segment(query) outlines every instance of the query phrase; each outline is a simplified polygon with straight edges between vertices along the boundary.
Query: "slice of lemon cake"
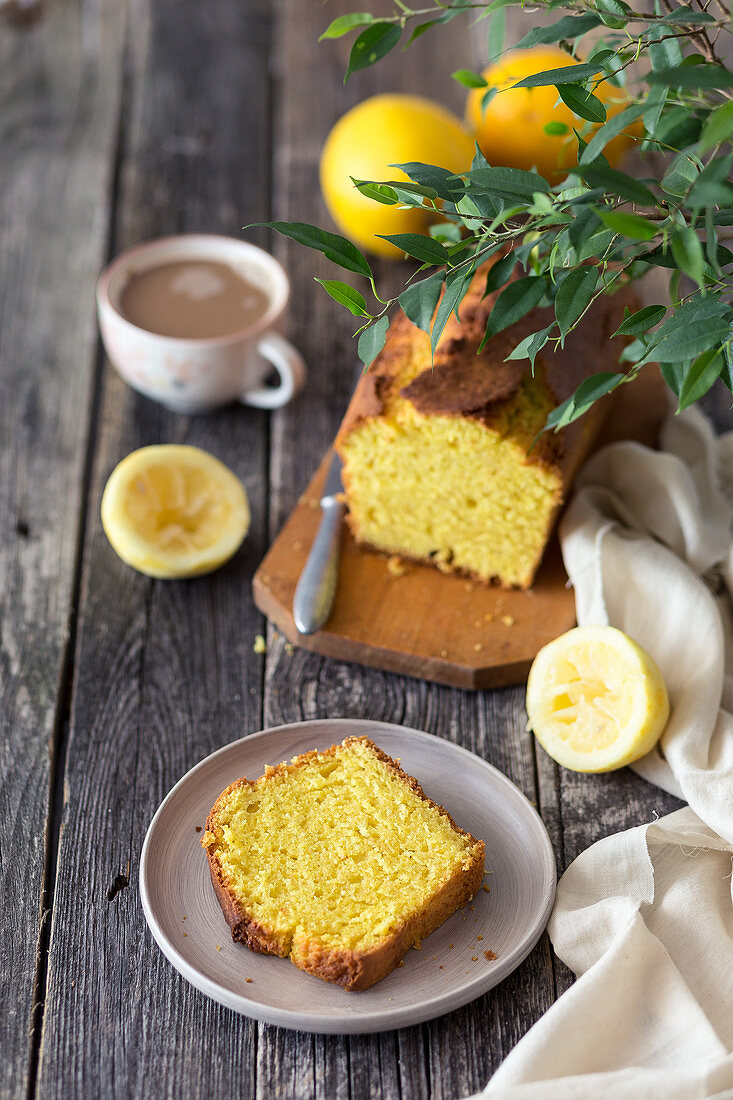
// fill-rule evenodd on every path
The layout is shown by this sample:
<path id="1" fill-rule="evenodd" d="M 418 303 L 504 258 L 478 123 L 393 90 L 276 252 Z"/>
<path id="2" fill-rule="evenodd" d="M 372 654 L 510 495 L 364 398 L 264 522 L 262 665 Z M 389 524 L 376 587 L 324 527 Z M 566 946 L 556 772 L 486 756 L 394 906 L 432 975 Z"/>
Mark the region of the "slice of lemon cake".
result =
<path id="1" fill-rule="evenodd" d="M 478 893 L 484 871 L 484 843 L 455 825 L 447 811 L 427 798 L 417 782 L 366 737 L 356 737 L 323 751 L 312 751 L 266 770 L 265 775 L 254 781 L 239 779 L 221 794 L 208 817 L 202 843 L 208 857 L 213 886 L 234 939 L 256 951 L 287 957 L 299 968 L 350 990 L 364 990 L 393 970 L 410 947 L 417 944 Z"/>
<path id="2" fill-rule="evenodd" d="M 476 353 L 497 294 L 482 298 L 486 277 L 486 267 L 477 273 L 460 308 L 460 323 L 452 315 L 437 347 L 432 365 L 429 338 L 399 311 L 392 322 L 383 351 L 360 380 L 336 439 L 336 449 L 343 461 L 343 481 L 349 509 L 348 521 L 357 540 L 389 553 L 431 562 L 446 572 L 459 570 L 485 582 L 497 580 L 507 587 L 530 587 L 568 486 L 587 453 L 610 406 L 607 398 L 558 434 L 545 434 L 531 447 L 551 410 L 571 395 L 588 374 L 615 370 L 623 343 L 609 338 L 623 319 L 623 306 L 632 300 L 627 292 L 600 299 L 556 355 L 549 344 L 536 356 L 534 376 L 528 360 L 506 361 L 522 339 L 554 322 L 553 308 L 537 310 L 489 340 L 480 355 Z"/>

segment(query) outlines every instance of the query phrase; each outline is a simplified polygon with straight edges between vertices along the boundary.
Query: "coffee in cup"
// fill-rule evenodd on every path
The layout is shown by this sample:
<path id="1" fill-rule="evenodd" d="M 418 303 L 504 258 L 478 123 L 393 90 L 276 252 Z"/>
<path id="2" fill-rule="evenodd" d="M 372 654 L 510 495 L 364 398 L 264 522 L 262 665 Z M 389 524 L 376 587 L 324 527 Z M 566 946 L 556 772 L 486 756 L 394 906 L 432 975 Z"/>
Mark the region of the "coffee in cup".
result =
<path id="1" fill-rule="evenodd" d="M 284 270 L 269 254 L 251 244 L 224 237 L 192 234 L 152 241 L 129 250 L 116 259 L 100 277 L 97 293 L 100 328 L 109 357 L 122 376 L 137 390 L 178 412 L 191 413 L 205 412 L 235 399 L 264 409 L 282 406 L 296 394 L 305 381 L 305 366 L 299 352 L 272 328 L 285 310 L 290 288 Z M 279 373 L 279 385 L 272 387 L 262 384 L 271 366 Z"/>

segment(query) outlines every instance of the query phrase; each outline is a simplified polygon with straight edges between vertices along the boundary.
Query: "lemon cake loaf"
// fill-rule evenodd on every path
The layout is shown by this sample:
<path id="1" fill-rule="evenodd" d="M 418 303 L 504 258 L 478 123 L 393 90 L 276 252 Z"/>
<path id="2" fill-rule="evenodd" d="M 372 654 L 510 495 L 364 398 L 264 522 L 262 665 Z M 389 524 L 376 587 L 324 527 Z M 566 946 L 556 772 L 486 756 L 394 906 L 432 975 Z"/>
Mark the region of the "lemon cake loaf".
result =
<path id="1" fill-rule="evenodd" d="M 507 587 L 530 587 L 568 486 L 593 441 L 609 407 L 607 398 L 559 433 L 546 433 L 532 446 L 550 411 L 572 394 L 585 377 L 596 372 L 615 370 L 623 343 L 609 339 L 623 319 L 623 306 L 632 300 L 626 291 L 597 301 L 580 327 L 568 335 L 564 349 L 555 354 L 549 344 L 536 356 L 534 376 L 527 360 L 505 361 L 521 339 L 553 323 L 554 309 L 538 309 L 488 341 L 481 353 L 476 354 L 497 294 L 483 295 L 487 270 L 477 272 L 460 309 L 460 323 L 453 315 L 446 326 L 431 364 L 429 337 L 399 312 L 392 321 L 383 351 L 360 380 L 334 444 L 343 462 L 343 481 L 349 509 L 348 521 L 357 541 L 402 557 L 432 562 L 445 572 L 461 571 L 485 582 L 497 581 Z"/>
<path id="2" fill-rule="evenodd" d="M 484 871 L 484 843 L 458 827 L 447 811 L 427 798 L 418 783 L 366 737 L 354 737 L 323 751 L 312 751 L 270 768 L 257 780 L 238 779 L 222 793 L 212 809 L 201 841 L 208 857 L 213 886 L 234 939 L 257 951 L 288 958 L 302 970 L 351 990 L 364 990 L 394 970 L 408 949 L 426 937 L 478 892 Z"/>

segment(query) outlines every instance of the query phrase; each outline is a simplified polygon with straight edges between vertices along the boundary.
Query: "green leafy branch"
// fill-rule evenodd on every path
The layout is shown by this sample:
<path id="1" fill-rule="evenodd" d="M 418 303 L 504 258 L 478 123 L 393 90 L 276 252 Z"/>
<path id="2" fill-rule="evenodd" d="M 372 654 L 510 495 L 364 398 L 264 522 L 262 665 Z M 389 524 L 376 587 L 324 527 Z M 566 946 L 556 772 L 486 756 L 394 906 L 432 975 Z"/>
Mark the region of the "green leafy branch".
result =
<path id="1" fill-rule="evenodd" d="M 509 356 L 532 364 L 546 344 L 558 348 L 583 320 L 596 299 L 658 267 L 668 273 L 669 301 L 627 314 L 616 335 L 627 338 L 618 372 L 592 375 L 549 417 L 546 428 L 558 430 L 585 412 L 600 397 L 635 378 L 644 363 L 656 361 L 681 410 L 700 399 L 719 378 L 733 392 L 733 307 L 731 303 L 733 252 L 728 248 L 733 222 L 733 74 L 716 53 L 719 35 L 731 33 L 730 13 L 721 0 L 694 0 L 690 7 L 659 0 L 653 12 L 638 12 L 622 0 L 549 0 L 525 10 L 567 12 L 549 26 L 533 28 L 518 45 L 522 48 L 556 43 L 574 57 L 585 35 L 600 28 L 603 34 L 584 61 L 524 78 L 515 87 L 552 87 L 582 122 L 566 139 L 577 142 L 578 162 L 563 182 L 552 186 L 540 173 L 488 164 L 478 148 L 469 171 L 456 175 L 438 166 L 418 163 L 394 164 L 408 180 L 352 181 L 370 200 L 387 205 L 431 210 L 439 219 L 427 236 L 413 233 L 384 236 L 420 266 L 396 299 L 380 299 L 369 263 L 360 251 L 343 237 L 303 223 L 272 223 L 281 233 L 320 251 L 341 268 L 368 281 L 375 304 L 343 280 L 318 280 L 332 297 L 358 318 L 358 353 L 367 367 L 385 344 L 388 310 L 398 302 L 413 323 L 430 335 L 433 352 L 452 312 L 457 314 L 474 273 L 492 256 L 485 294 L 495 294 L 482 344 L 541 305 L 554 308 L 554 323 L 526 337 Z M 405 37 L 405 44 L 460 15 L 489 20 L 488 53 L 494 57 L 503 50 L 503 9 L 521 0 L 457 1 L 416 8 L 396 0 L 394 15 L 378 19 L 365 12 L 336 18 L 321 37 L 332 38 L 357 31 L 345 76 L 382 58 Z M 638 149 L 664 158 L 664 171 L 638 176 L 612 166 L 604 154 L 609 141 L 637 126 Z M 610 118 L 595 91 L 606 80 L 627 86 L 628 106 Z M 452 75 L 467 88 L 486 88 L 485 98 L 499 93 L 479 74 L 463 68 Z"/>

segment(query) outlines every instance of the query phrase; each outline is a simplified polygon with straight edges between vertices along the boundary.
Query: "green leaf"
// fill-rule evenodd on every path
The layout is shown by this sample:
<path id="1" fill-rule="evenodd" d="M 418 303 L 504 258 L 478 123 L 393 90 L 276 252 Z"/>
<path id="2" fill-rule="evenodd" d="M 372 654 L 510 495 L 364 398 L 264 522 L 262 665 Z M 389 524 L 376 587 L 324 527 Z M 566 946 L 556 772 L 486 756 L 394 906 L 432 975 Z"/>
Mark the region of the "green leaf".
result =
<path id="1" fill-rule="evenodd" d="M 489 27 L 488 40 L 488 62 L 492 64 L 497 61 L 503 52 L 506 28 L 506 11 L 503 7 L 491 16 Z"/>
<path id="2" fill-rule="evenodd" d="M 337 280 L 326 280 L 315 278 L 316 282 L 320 283 L 326 291 L 335 301 L 344 306 L 354 315 L 367 317 L 371 316 L 366 307 L 366 301 L 361 293 L 344 282 Z"/>
<path id="3" fill-rule="evenodd" d="M 406 315 L 415 325 L 426 333 L 430 333 L 430 326 L 440 295 L 444 279 L 443 272 L 437 272 L 425 279 L 408 285 L 399 296 L 399 302 Z"/>
<path id="4" fill-rule="evenodd" d="M 396 190 L 388 184 L 362 180 L 350 177 L 355 187 L 367 198 L 385 205 L 394 205 L 400 201 Z"/>
<path id="5" fill-rule="evenodd" d="M 733 165 L 733 155 L 725 155 L 727 156 L 717 157 L 712 159 L 702 169 L 698 178 L 698 182 L 726 182 L 730 178 L 731 168 Z"/>
<path id="6" fill-rule="evenodd" d="M 645 108 L 645 104 L 632 104 L 607 121 L 594 135 L 583 152 L 581 159 L 583 163 L 591 163 L 602 151 L 608 142 L 618 135 L 643 114 Z"/>
<path id="7" fill-rule="evenodd" d="M 460 69 L 455 71 L 451 74 L 452 78 L 465 87 L 470 88 L 483 88 L 488 87 L 487 81 L 480 75 L 472 70 L 464 69 Z"/>
<path id="8" fill-rule="evenodd" d="M 669 363 L 665 362 L 659 364 L 660 371 L 667 385 L 676 396 L 680 394 L 686 372 L 690 366 L 690 362 L 682 362 Z"/>
<path id="9" fill-rule="evenodd" d="M 733 349 L 728 341 L 724 346 L 723 350 L 724 362 L 720 377 L 728 389 L 733 393 Z"/>
<path id="10" fill-rule="evenodd" d="M 355 41 L 351 49 L 346 74 L 344 78 L 344 84 L 353 73 L 369 66 L 384 57 L 399 41 L 401 34 L 401 29 L 399 25 L 387 22 L 375 22 L 366 28 Z"/>
<path id="11" fill-rule="evenodd" d="M 602 123 L 606 118 L 606 108 L 600 99 L 590 92 L 586 85 L 578 84 L 561 84 L 557 86 L 557 90 L 563 102 L 578 116 L 593 123 Z"/>
<path id="12" fill-rule="evenodd" d="M 357 189 L 367 197 L 387 205 L 393 205 L 397 202 L 417 207 L 424 206 L 423 198 L 433 201 L 438 197 L 434 189 L 424 186 L 405 181 L 394 180 L 378 182 L 358 179 L 350 177 Z"/>
<path id="13" fill-rule="evenodd" d="M 646 75 L 647 82 L 652 86 L 660 84 L 678 88 L 697 89 L 703 88 L 725 90 L 733 87 L 733 74 L 721 65 L 715 64 L 704 64 L 700 65 L 679 65 L 672 68 L 659 70 Z"/>
<path id="14" fill-rule="evenodd" d="M 588 206 L 581 206 L 575 215 L 573 222 L 568 231 L 569 239 L 574 248 L 578 248 L 582 241 L 587 239 L 601 224 L 594 207 Z"/>
<path id="15" fill-rule="evenodd" d="M 549 414 L 543 432 L 553 429 L 557 431 L 576 420 L 591 408 L 594 403 L 602 397 L 611 392 L 624 381 L 625 375 L 621 373 L 602 372 L 585 379 L 571 396 Z"/>
<path id="16" fill-rule="evenodd" d="M 632 13 L 628 5 L 621 0 L 596 0 L 596 7 L 602 14 L 603 23 L 607 26 L 614 29 L 620 29 L 625 27 Z"/>
<path id="17" fill-rule="evenodd" d="M 682 150 L 693 144 L 698 140 L 702 124 L 700 118 L 691 114 L 689 106 L 683 107 L 669 107 L 665 109 L 655 129 L 654 140 L 674 150 Z M 668 87 L 665 92 L 671 93 Z"/>
<path id="18" fill-rule="evenodd" d="M 340 16 L 333 20 L 317 41 L 333 39 L 341 37 L 357 27 L 374 23 L 376 19 L 369 13 L 364 12 L 362 13 L 353 13 Z"/>
<path id="19" fill-rule="evenodd" d="M 400 250 L 424 263 L 439 265 L 447 265 L 450 258 L 443 245 L 431 238 L 421 234 L 403 233 L 404 234 L 377 235 L 393 244 Z"/>
<path id="20" fill-rule="evenodd" d="M 517 0 L 491 0 L 474 20 L 475 23 L 478 23 L 509 6 L 512 6 Z"/>
<path id="21" fill-rule="evenodd" d="M 665 86 L 657 86 L 650 89 L 646 99 L 646 104 L 643 116 L 645 130 L 652 137 L 656 137 L 656 130 L 669 94 L 669 88 Z"/>
<path id="22" fill-rule="evenodd" d="M 717 206 L 733 206 L 733 185 L 713 181 L 695 184 L 688 197 L 688 204 L 693 209 Z"/>
<path id="23" fill-rule="evenodd" d="M 448 22 L 460 13 L 461 9 L 457 7 L 452 10 L 448 10 L 438 17 L 416 25 L 413 30 L 403 49 L 407 49 L 412 43 L 433 27 Z"/>
<path id="24" fill-rule="evenodd" d="M 693 299 L 685 303 L 666 319 L 656 332 L 649 356 L 662 363 L 675 362 L 695 358 L 715 344 L 728 338 L 730 324 L 730 309 L 719 300 L 710 295 L 704 299 Z"/>
<path id="25" fill-rule="evenodd" d="M 716 274 L 720 274 L 720 263 L 718 257 L 718 236 L 714 221 L 714 217 L 712 208 L 708 208 L 705 213 L 705 252 L 706 258 Z"/>
<path id="26" fill-rule="evenodd" d="M 518 42 L 516 48 L 527 48 L 542 44 L 552 44 L 565 39 L 577 39 L 601 23 L 600 17 L 590 11 L 580 15 L 572 15 L 564 16 L 553 24 L 545 27 L 535 27 Z"/>
<path id="27" fill-rule="evenodd" d="M 624 236 L 637 240 L 649 241 L 655 237 L 659 231 L 658 225 L 641 216 L 629 212 L 608 210 L 603 207 L 597 207 L 597 212 L 599 217 L 607 227 Z"/>
<path id="28" fill-rule="evenodd" d="M 513 88 L 528 88 L 564 84 L 578 84 L 598 74 L 603 71 L 603 65 L 596 63 L 582 63 L 571 66 L 556 68 L 528 76 L 513 86 Z"/>
<path id="29" fill-rule="evenodd" d="M 718 107 L 709 114 L 704 124 L 700 140 L 700 152 L 704 153 L 718 144 L 729 141 L 733 138 L 733 99 Z"/>
<path id="30" fill-rule="evenodd" d="M 275 221 L 273 222 L 254 223 L 247 227 L 262 226 L 273 229 L 285 236 L 322 253 L 331 261 L 345 269 L 372 279 L 372 274 L 369 264 L 363 255 L 352 243 L 342 236 L 329 232 L 307 223 Z"/>
<path id="31" fill-rule="evenodd" d="M 548 341 L 551 333 L 555 326 L 552 324 L 547 327 L 524 338 L 507 357 L 507 361 L 512 360 L 530 359 L 532 372 L 534 372 L 535 360 L 538 353 L 545 345 Z"/>
<path id="32" fill-rule="evenodd" d="M 679 43 L 676 39 L 668 36 L 664 41 L 659 41 L 666 35 L 666 28 L 658 25 L 650 29 L 648 35 L 650 42 L 649 53 L 654 71 L 662 71 L 671 69 L 681 64 L 683 59 Z"/>
<path id="33" fill-rule="evenodd" d="M 661 305 L 649 305 L 627 316 L 613 335 L 633 336 L 645 333 L 661 321 L 666 312 L 666 307 Z"/>
<path id="34" fill-rule="evenodd" d="M 704 260 L 702 246 L 697 233 L 690 226 L 674 231 L 671 238 L 671 246 L 672 254 L 679 268 L 700 286 L 704 286 Z"/>
<path id="35" fill-rule="evenodd" d="M 392 163 L 389 167 L 398 168 L 417 184 L 431 189 L 438 196 L 444 199 L 454 201 L 465 193 L 465 187 L 459 177 L 443 167 L 424 164 L 420 162 Z"/>
<path id="36" fill-rule="evenodd" d="M 429 226 L 428 232 L 431 237 L 438 240 L 442 243 L 450 244 L 454 244 L 462 242 L 463 238 L 461 227 L 459 224 L 444 221 Z M 453 256 L 451 252 L 451 258 L 453 261 Z"/>
<path id="37" fill-rule="evenodd" d="M 485 332 L 478 350 L 482 350 L 488 340 L 522 318 L 538 304 L 547 289 L 547 279 L 543 276 L 526 276 L 507 285 L 499 294 L 489 317 Z"/>
<path id="38" fill-rule="evenodd" d="M 463 196 L 456 205 L 456 209 L 463 219 L 477 218 L 493 220 L 504 211 L 504 203 L 502 199 L 491 195 L 487 192 L 473 192 L 471 196 Z"/>
<path id="39" fill-rule="evenodd" d="M 365 329 L 360 335 L 357 346 L 358 354 L 366 369 L 368 368 L 383 348 L 385 343 L 389 320 L 385 315 Z"/>
<path id="40" fill-rule="evenodd" d="M 570 272 L 559 286 L 555 300 L 555 315 L 562 337 L 566 336 L 571 327 L 576 323 L 592 300 L 598 281 L 598 270 L 593 266 L 587 266 L 578 268 Z"/>
<path id="41" fill-rule="evenodd" d="M 668 247 L 658 246 L 648 252 L 637 254 L 635 258 L 636 261 L 659 267 L 666 268 L 674 271 L 681 275 Z"/>
<path id="42" fill-rule="evenodd" d="M 578 166 L 571 171 L 579 175 L 592 185 L 600 187 L 630 201 L 643 205 L 656 206 L 656 200 L 653 194 L 645 184 L 622 172 L 595 161 L 591 164 Z"/>
<path id="43" fill-rule="evenodd" d="M 712 159 L 701 171 L 688 196 L 688 202 L 691 208 L 698 208 L 715 205 L 728 206 L 733 205 L 733 189 L 728 181 L 730 177 L 733 157 L 729 156 Z"/>
<path id="44" fill-rule="evenodd" d="M 619 363 L 630 363 L 635 364 L 643 361 L 646 362 L 649 350 L 649 341 L 642 337 L 632 340 L 622 351 L 619 357 Z"/>
<path id="45" fill-rule="evenodd" d="M 604 259 L 608 259 L 607 252 L 612 240 L 616 235 L 612 229 L 602 229 L 599 233 L 595 233 L 581 244 L 576 253 L 576 259 L 578 263 L 583 263 L 584 260 L 589 260 L 596 256 L 603 256 Z"/>
<path id="46" fill-rule="evenodd" d="M 677 26 L 695 26 L 715 22 L 715 17 L 708 12 L 696 11 L 689 7 L 679 7 L 674 10 L 659 20 L 659 24 Z"/>
<path id="47" fill-rule="evenodd" d="M 692 364 L 686 373 L 679 394 L 679 402 L 677 412 L 681 412 L 702 397 L 709 390 L 720 375 L 724 366 L 724 359 L 719 347 L 714 347 L 701 354 Z"/>
<path id="48" fill-rule="evenodd" d="M 517 259 L 512 251 L 509 254 L 496 261 L 488 271 L 484 293 L 484 297 L 504 286 L 511 276 L 516 265 Z"/>
<path id="49" fill-rule="evenodd" d="M 543 177 L 536 173 L 508 167 L 488 167 L 469 171 L 465 177 L 472 189 L 485 190 L 514 202 L 530 202 L 536 192 L 549 193 L 550 185 Z"/>
<path id="50" fill-rule="evenodd" d="M 679 197 L 685 195 L 694 181 L 698 178 L 700 170 L 697 164 L 688 153 L 681 153 L 673 160 L 662 179 L 661 186 L 666 193 Z"/>
<path id="51" fill-rule="evenodd" d="M 567 134 L 569 131 L 569 127 L 564 123 L 556 121 L 552 121 L 545 124 L 543 127 L 544 132 L 551 136 L 561 136 Z"/>
<path id="52" fill-rule="evenodd" d="M 431 332 L 431 349 L 433 356 L 446 324 L 454 310 L 458 310 L 459 305 L 462 300 L 470 282 L 471 276 L 460 270 L 449 273 L 446 279 L 446 288 L 437 310 Z"/>

